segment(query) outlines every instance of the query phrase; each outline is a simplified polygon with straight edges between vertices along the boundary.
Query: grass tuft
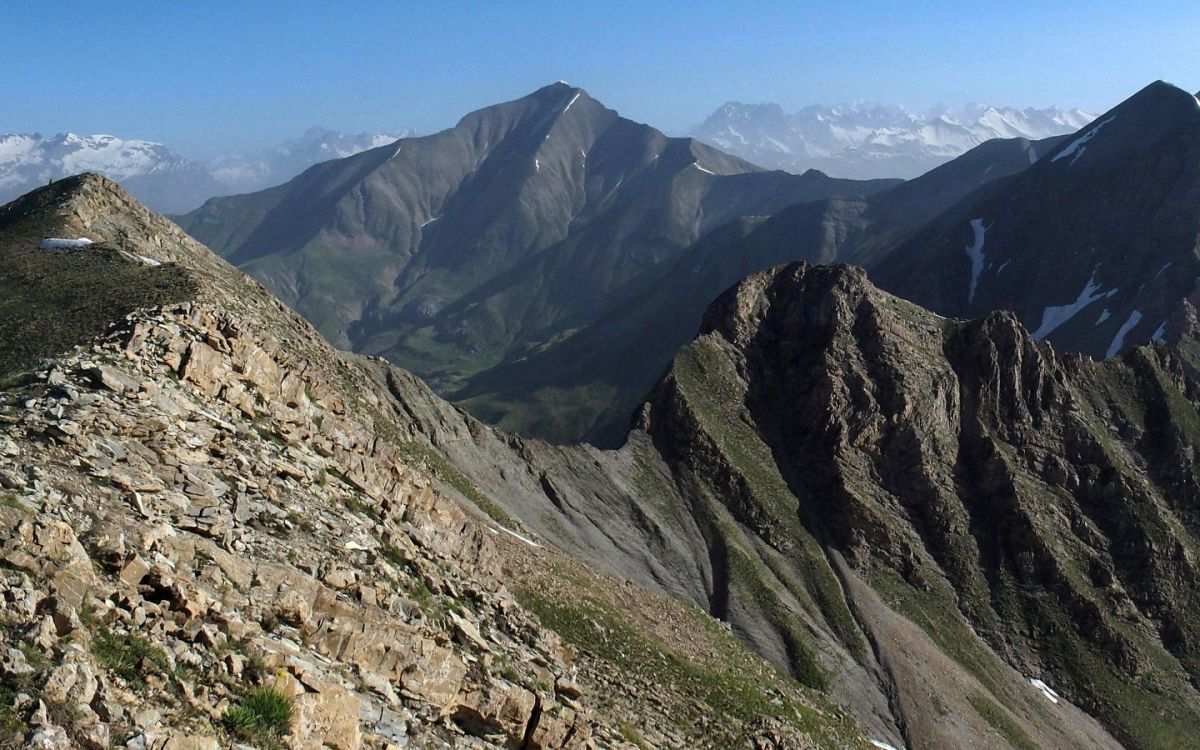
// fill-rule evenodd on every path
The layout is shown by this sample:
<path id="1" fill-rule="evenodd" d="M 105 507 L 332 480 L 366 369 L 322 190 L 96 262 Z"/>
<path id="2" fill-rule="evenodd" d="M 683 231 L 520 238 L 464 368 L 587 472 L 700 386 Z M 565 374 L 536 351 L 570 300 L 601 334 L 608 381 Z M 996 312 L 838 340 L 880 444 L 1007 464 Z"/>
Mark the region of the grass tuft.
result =
<path id="1" fill-rule="evenodd" d="M 146 675 L 152 673 L 169 674 L 170 669 L 166 653 L 143 637 L 131 634 L 119 635 L 108 632 L 100 632 L 92 643 L 92 651 L 98 662 L 118 675 L 134 688 L 144 688 Z"/>
<path id="2" fill-rule="evenodd" d="M 294 711 L 294 707 L 292 698 L 272 688 L 259 688 L 248 694 L 239 705 L 226 712 L 221 719 L 221 723 L 230 734 L 239 739 L 252 743 L 261 748 L 277 748 L 282 746 L 282 740 L 290 728 Z"/>

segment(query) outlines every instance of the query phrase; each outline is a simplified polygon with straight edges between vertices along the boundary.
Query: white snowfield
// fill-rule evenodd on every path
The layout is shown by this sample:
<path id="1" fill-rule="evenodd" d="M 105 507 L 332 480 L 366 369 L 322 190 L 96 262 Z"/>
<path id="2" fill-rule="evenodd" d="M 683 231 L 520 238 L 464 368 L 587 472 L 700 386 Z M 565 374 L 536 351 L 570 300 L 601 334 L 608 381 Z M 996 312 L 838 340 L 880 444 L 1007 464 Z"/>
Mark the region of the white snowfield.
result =
<path id="1" fill-rule="evenodd" d="M 983 218 L 977 218 L 970 222 L 974 235 L 973 245 L 963 248 L 972 262 L 972 274 L 969 289 L 968 301 L 973 302 L 979 280 L 984 267 L 984 255 L 983 248 L 987 229 L 983 224 Z"/>
<path id="2" fill-rule="evenodd" d="M 1106 358 L 1111 358 L 1115 356 L 1120 352 L 1124 345 L 1125 336 L 1131 330 L 1141 321 L 1142 313 L 1137 310 L 1133 310 L 1114 337 L 1106 353 Z"/>
<path id="3" fill-rule="evenodd" d="M 749 104 L 729 102 L 710 116 L 692 135 L 761 165 L 798 171 L 814 166 L 836 176 L 880 177 L 887 176 L 914 176 L 993 138 L 1025 138 L 1033 140 L 1075 132 L 1095 119 L 1085 111 L 1051 108 L 1043 110 L 980 106 L 918 114 L 901 107 L 860 103 L 835 106 L 811 106 L 790 114 L 775 104 Z M 839 168 L 857 170 L 854 174 L 839 174 Z M 1033 149 L 1029 155 L 1031 164 L 1039 156 Z"/>
<path id="4" fill-rule="evenodd" d="M 1059 695 L 1043 681 L 1041 679 L 1031 678 L 1030 681 L 1031 685 L 1040 691 L 1047 699 L 1056 704 L 1059 702 Z"/>
<path id="5" fill-rule="evenodd" d="M 700 165 L 699 162 L 694 162 L 690 165 L 698 169 L 700 171 L 712 175 L 716 176 L 716 173 Z"/>
<path id="6" fill-rule="evenodd" d="M 1074 140 L 1065 148 L 1053 157 L 1051 161 L 1056 162 L 1069 156 L 1073 156 L 1068 166 L 1072 166 L 1083 154 L 1089 141 L 1093 139 L 1100 131 L 1103 127 L 1112 121 L 1116 117 L 1113 115 L 1102 121 L 1095 123 L 1088 132 L 1078 137 Z"/>
<path id="7" fill-rule="evenodd" d="M 1032 333 L 1033 338 L 1040 340 L 1045 338 L 1055 330 L 1093 302 L 1104 297 L 1110 297 L 1117 292 L 1117 288 L 1104 292 L 1099 292 L 1099 285 L 1095 282 L 1094 272 L 1075 301 L 1067 305 L 1059 306 L 1049 306 L 1044 310 L 1041 324 L 1037 330 Z"/>
<path id="8" fill-rule="evenodd" d="M 20 186 L 33 182 L 44 184 L 48 178 L 92 171 L 101 172 L 119 180 L 135 175 L 158 173 L 183 169 L 188 166 L 187 160 L 172 152 L 161 144 L 141 140 L 123 139 L 103 134 L 83 136 L 72 133 L 44 137 L 39 134 L 0 134 L 0 187 Z"/>
<path id="9" fill-rule="evenodd" d="M 38 134 L 0 133 L 0 203 L 56 179 L 83 172 L 97 172 L 119 181 L 152 175 L 173 186 L 201 186 L 214 191 L 219 188 L 206 182 L 211 179 L 227 192 L 248 192 L 285 182 L 315 163 L 349 156 L 415 135 L 414 131 L 371 134 L 348 134 L 321 128 L 311 128 L 298 138 L 272 148 L 253 153 L 228 153 L 206 161 L 193 161 L 156 142 L 101 134 L 85 135 L 66 133 L 50 136 Z"/>
<path id="10" fill-rule="evenodd" d="M 85 247 L 94 243 L 91 239 L 81 237 L 75 239 L 53 238 L 45 238 L 40 242 L 38 247 L 43 250 L 76 248 Z"/>
<path id="11" fill-rule="evenodd" d="M 872 739 L 868 741 L 871 745 L 880 750 L 898 750 L 896 747 L 880 740 Z"/>

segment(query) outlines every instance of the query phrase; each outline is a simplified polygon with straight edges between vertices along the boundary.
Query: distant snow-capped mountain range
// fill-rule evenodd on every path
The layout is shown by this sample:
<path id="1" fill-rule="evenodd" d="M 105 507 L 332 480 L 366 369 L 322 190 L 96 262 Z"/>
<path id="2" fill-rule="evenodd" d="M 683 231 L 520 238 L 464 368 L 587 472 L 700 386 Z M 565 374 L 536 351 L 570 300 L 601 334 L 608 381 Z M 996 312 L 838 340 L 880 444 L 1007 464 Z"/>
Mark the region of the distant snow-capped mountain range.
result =
<path id="1" fill-rule="evenodd" d="M 833 176 L 863 179 L 887 177 L 913 178 L 959 155 L 989 139 L 1023 137 L 1032 140 L 1073 132 L 1091 122 L 1095 116 L 1078 109 L 1026 109 L 972 105 L 958 111 L 938 110 L 921 116 L 897 105 L 852 104 L 836 106 L 810 106 L 788 115 L 778 104 L 747 104 L 731 101 L 714 112 L 692 133 L 695 137 L 762 166 L 796 172 L 816 168 Z"/>
<path id="2" fill-rule="evenodd" d="M 310 128 L 297 139 L 255 153 L 230 153 L 208 161 L 192 161 L 162 144 L 144 140 L 124 139 L 110 135 L 78 135 L 71 133 L 43 136 L 39 134 L 0 134 L 0 205 L 51 180 L 86 171 L 98 172 L 121 182 L 127 189 L 152 208 L 163 213 L 182 213 L 195 208 L 214 195 L 249 192 L 287 181 L 311 165 L 322 161 L 349 156 L 412 135 L 412 131 L 390 134 L 348 134 L 323 128 Z"/>
<path id="3" fill-rule="evenodd" d="M 947 110 L 918 115 L 898 106 L 854 104 L 831 107 L 811 106 L 787 115 L 779 105 L 730 102 L 718 109 L 693 132 L 694 137 L 762 166 L 800 173 L 814 167 L 832 176 L 865 179 L 884 177 L 913 178 L 989 139 L 1023 137 L 1033 140 L 1073 132 L 1091 122 L 1095 116 L 1077 109 L 1023 109 L 976 106 L 954 112 Z M 207 161 L 191 160 L 161 143 L 106 135 L 0 134 L 0 205 L 50 180 L 85 171 L 96 171 L 117 180 L 151 208 L 167 214 L 183 214 L 214 196 L 255 191 L 285 182 L 315 163 L 349 156 L 415 134 L 411 132 L 350 134 L 314 126 L 294 140 L 257 152 L 231 152 Z"/>

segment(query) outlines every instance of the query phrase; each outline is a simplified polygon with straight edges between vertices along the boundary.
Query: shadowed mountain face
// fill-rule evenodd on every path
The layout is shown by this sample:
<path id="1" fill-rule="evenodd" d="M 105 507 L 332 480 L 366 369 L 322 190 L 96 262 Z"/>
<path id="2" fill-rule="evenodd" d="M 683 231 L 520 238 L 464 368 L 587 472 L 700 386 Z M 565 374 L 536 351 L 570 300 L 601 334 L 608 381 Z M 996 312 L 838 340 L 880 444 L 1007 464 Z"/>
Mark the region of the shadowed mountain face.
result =
<path id="1" fill-rule="evenodd" d="M 1060 139 L 1035 142 L 1016 139 L 990 141 L 919 178 L 862 198 L 835 197 L 789 206 L 769 218 L 743 219 L 715 229 L 656 274 L 642 292 L 614 298 L 597 320 L 558 342 L 473 377 L 454 397 L 483 419 L 518 432 L 563 441 L 582 437 L 601 445 L 620 444 L 635 408 L 669 365 L 676 351 L 694 337 L 708 303 L 745 276 L 774 266 L 800 260 L 823 263 L 844 262 L 870 266 L 886 256 L 898 243 L 980 186 L 1027 168 L 1038 155 L 1052 149 Z"/>
<path id="2" fill-rule="evenodd" d="M 577 89 L 560 82 L 524 98 L 471 113 L 450 130 L 319 165 L 283 186 L 254 194 L 215 199 L 180 220 L 187 231 L 260 280 L 308 318 L 335 344 L 407 366 L 445 392 L 460 386 L 466 377 L 547 345 L 594 320 L 616 296 L 633 296 L 708 230 L 744 215 L 767 215 L 798 201 L 871 193 L 892 183 L 834 180 L 815 172 L 798 176 L 766 171 L 688 139 L 668 138 L 652 128 L 622 118 Z"/>
<path id="3" fill-rule="evenodd" d="M 705 236 L 652 284 L 653 291 L 614 305 L 596 322 L 553 346 L 473 378 L 456 396 L 486 418 L 512 429 L 559 439 L 580 435 L 607 445 L 618 443 L 632 407 L 695 329 L 704 304 L 745 274 L 795 260 L 854 263 L 866 267 L 879 286 L 945 315 L 974 316 L 993 310 L 1013 310 L 1035 338 L 1049 340 L 1061 349 L 1106 358 L 1154 339 L 1174 344 L 1190 368 L 1200 363 L 1197 341 L 1200 264 L 1200 102 L 1184 90 L 1160 82 L 1151 85 L 1076 134 L 1043 141 L 992 141 L 917 179 L 861 199 L 834 198 L 792 206 L 765 220 L 729 225 Z M 530 409 L 530 402 L 559 408 Z"/>
<path id="4" fill-rule="evenodd" d="M 1177 343 L 1191 335 L 1200 269 L 1200 101 L 1185 90 L 1160 82 L 1150 85 L 1041 157 L 1031 168 L 971 195 L 905 242 L 871 274 L 882 287 L 944 314 L 970 316 L 994 309 L 1011 309 L 1034 335 L 1064 349 L 1104 358 L 1155 339 Z"/>
<path id="5" fill-rule="evenodd" d="M 728 621 L 742 638 L 808 684 L 825 686 L 875 736 L 899 748 L 1187 748 L 1200 718 L 1199 562 L 1200 386 L 1166 347 L 1142 348 L 1103 363 L 1056 352 L 1031 337 L 1010 312 L 971 322 L 945 319 L 876 289 L 857 268 L 796 265 L 752 275 L 711 305 L 698 337 L 678 353 L 621 449 L 559 448 L 494 433 L 435 399 L 408 375 L 383 373 L 402 413 L 457 466 L 544 539 L 617 573 L 684 598 Z"/>

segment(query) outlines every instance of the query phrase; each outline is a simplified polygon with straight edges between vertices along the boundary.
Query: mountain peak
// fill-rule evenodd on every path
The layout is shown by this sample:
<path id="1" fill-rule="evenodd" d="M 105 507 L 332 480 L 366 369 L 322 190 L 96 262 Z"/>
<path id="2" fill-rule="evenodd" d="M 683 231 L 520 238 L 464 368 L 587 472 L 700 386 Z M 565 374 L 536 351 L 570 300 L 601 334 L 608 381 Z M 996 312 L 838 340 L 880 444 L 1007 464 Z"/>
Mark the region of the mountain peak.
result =
<path id="1" fill-rule="evenodd" d="M 738 345 L 743 345 L 751 332 L 757 329 L 766 316 L 779 314 L 778 305 L 790 306 L 800 301 L 818 306 L 820 316 L 837 315 L 832 311 L 852 309 L 865 298 L 890 297 L 876 288 L 862 268 L 848 265 L 813 265 L 807 262 L 798 262 L 765 270 L 748 276 L 712 303 L 706 312 L 700 334 L 715 333 Z"/>
<path id="2" fill-rule="evenodd" d="M 1159 80 L 1151 83 L 1077 132 L 1076 137 L 1068 139 L 1045 162 L 1061 166 L 1103 167 L 1121 161 L 1145 150 L 1179 128 L 1200 125 L 1200 104 L 1195 96 L 1172 84 Z"/>
<path id="3" fill-rule="evenodd" d="M 537 89 L 528 96 L 532 97 L 561 96 L 569 94 L 586 93 L 583 89 L 572 85 L 560 80 L 541 87 Z"/>
<path id="4" fill-rule="evenodd" d="M 1164 80 L 1159 79 L 1150 83 L 1116 107 L 1114 111 L 1127 105 L 1135 105 L 1143 107 L 1152 105 L 1163 106 L 1187 104 L 1194 107 L 1196 97 L 1183 88 Z"/>

